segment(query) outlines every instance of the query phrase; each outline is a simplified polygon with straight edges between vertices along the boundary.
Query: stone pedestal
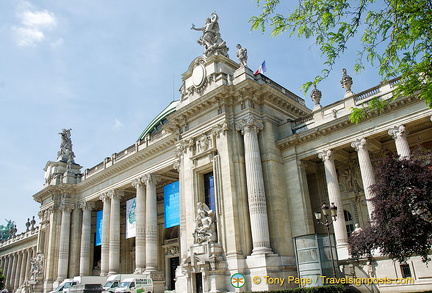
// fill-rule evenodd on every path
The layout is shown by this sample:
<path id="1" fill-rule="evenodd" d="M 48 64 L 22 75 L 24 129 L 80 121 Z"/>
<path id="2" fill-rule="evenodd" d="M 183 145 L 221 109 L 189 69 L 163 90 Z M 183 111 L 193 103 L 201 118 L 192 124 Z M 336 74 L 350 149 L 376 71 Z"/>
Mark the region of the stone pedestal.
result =
<path id="1" fill-rule="evenodd" d="M 280 256 L 276 254 L 262 254 L 260 255 L 251 255 L 246 258 L 246 263 L 250 273 L 246 278 L 246 287 L 245 285 L 247 291 L 262 291 L 275 290 L 279 289 L 288 288 L 286 281 L 287 277 L 290 273 L 281 270 L 282 265 L 282 261 Z M 283 283 L 280 281 L 276 281 L 275 278 L 284 279 Z M 270 281 L 270 279 L 266 279 L 265 276 L 271 277 L 274 282 Z"/>

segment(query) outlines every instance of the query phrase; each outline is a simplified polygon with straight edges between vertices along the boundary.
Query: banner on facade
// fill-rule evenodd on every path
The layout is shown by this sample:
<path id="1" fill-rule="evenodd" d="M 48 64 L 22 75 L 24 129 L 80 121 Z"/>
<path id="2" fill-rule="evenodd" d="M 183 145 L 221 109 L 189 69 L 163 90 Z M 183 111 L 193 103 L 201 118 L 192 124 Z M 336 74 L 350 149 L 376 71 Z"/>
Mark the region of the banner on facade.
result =
<path id="1" fill-rule="evenodd" d="M 179 185 L 179 181 L 164 186 L 164 212 L 165 228 L 167 228 L 175 226 L 180 225 L 180 200 Z"/>
<path id="2" fill-rule="evenodd" d="M 126 238 L 129 238 L 136 237 L 136 216 L 135 212 L 136 208 L 136 198 L 135 198 L 128 200 L 126 203 Z"/>
<path id="3" fill-rule="evenodd" d="M 103 215 L 103 211 L 97 211 L 96 214 L 96 231 L 95 242 L 95 246 L 100 246 L 102 243 L 102 225 Z"/>

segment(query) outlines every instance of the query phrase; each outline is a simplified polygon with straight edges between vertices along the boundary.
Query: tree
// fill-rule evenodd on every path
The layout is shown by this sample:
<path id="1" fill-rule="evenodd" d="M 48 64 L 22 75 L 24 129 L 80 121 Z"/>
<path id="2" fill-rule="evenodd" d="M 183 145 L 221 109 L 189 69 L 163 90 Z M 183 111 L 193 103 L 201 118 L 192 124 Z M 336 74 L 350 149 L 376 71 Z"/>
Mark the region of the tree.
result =
<path id="1" fill-rule="evenodd" d="M 265 31 L 268 22 L 272 29 L 272 35 L 276 36 L 284 32 L 289 32 L 291 36 L 296 35 L 307 39 L 314 38 L 316 44 L 326 59 L 324 63 L 325 68 L 321 72 L 313 81 L 305 83 L 302 87 L 306 93 L 312 84 L 316 84 L 328 76 L 338 57 L 346 50 L 349 43 L 357 48 L 358 55 L 353 71 L 358 72 L 363 69 L 365 61 L 379 68 L 379 72 L 383 80 L 388 80 L 399 76 L 403 79 L 395 91 L 395 97 L 416 95 L 420 99 L 425 101 L 428 107 L 432 107 L 432 0 L 388 0 L 384 1 L 366 0 L 349 1 L 345 0 L 299 0 L 298 6 L 291 12 L 284 14 L 276 13 L 281 9 L 279 0 L 257 0 L 258 6 L 262 7 L 262 13 L 258 16 L 251 17 L 252 29 Z M 363 115 L 355 115 L 350 119 L 358 123 L 355 118 Z"/>
<path id="2" fill-rule="evenodd" d="M 0 267 L 0 290 L 3 290 L 5 287 L 4 280 L 5 282 L 5 277 L 2 273 L 2 269 Z"/>
<path id="3" fill-rule="evenodd" d="M 417 255 L 421 256 L 423 261 L 428 261 L 432 245 L 432 151 L 416 150 L 409 159 L 401 159 L 397 156 L 393 155 L 380 161 L 376 169 L 376 183 L 371 188 L 373 196 L 372 201 L 374 208 L 371 225 L 349 239 L 351 256 L 356 259 L 371 256 L 373 249 L 395 260 L 403 261 L 412 256 Z"/>

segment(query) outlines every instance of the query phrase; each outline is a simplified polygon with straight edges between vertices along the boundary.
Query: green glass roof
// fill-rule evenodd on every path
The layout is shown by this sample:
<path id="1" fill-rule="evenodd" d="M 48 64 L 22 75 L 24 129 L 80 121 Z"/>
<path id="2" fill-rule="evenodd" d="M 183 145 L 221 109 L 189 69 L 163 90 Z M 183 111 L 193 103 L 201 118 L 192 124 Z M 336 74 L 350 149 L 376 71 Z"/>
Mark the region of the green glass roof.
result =
<path id="1" fill-rule="evenodd" d="M 144 130 L 140 136 L 139 135 L 138 141 L 143 139 L 146 135 L 150 133 L 162 123 L 166 118 L 168 116 L 172 113 L 176 111 L 176 107 L 179 102 L 180 101 L 172 101 L 160 114 L 156 116 Z"/>

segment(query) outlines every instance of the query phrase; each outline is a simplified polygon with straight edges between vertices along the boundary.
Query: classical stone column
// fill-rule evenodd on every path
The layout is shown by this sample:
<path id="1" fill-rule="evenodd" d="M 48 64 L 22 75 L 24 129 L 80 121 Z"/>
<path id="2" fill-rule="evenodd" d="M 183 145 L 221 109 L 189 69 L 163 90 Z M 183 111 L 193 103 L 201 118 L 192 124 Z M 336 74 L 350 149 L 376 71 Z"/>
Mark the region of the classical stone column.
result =
<path id="1" fill-rule="evenodd" d="M 257 119 L 251 115 L 237 123 L 236 128 L 239 131 L 244 135 L 245 161 L 247 187 L 249 206 L 250 219 L 253 247 L 252 255 L 272 253 L 270 246 L 269 228 L 268 223 L 266 200 L 262 166 L 258 138 L 258 132 L 263 129 L 263 124 L 261 120 Z"/>
<path id="2" fill-rule="evenodd" d="M 144 181 L 146 184 L 146 233 L 145 237 L 146 241 L 146 268 L 145 272 L 149 272 L 156 271 L 158 266 L 158 237 L 157 230 L 158 226 L 157 221 L 157 203 L 156 184 L 160 179 L 160 175 L 150 174 L 146 174 L 144 177 Z"/>
<path id="3" fill-rule="evenodd" d="M 333 153 L 331 150 L 324 150 L 317 155 L 323 160 L 325 169 L 325 173 L 327 185 L 329 200 L 329 204 L 334 203 L 337 208 L 337 220 L 333 223 L 336 241 L 338 252 L 342 249 L 347 249 L 348 245 L 348 240 L 345 220 L 344 215 L 344 210 L 340 193 L 339 185 L 338 181 L 337 174 L 334 162 Z M 345 254 L 341 257 L 344 258 Z"/>
<path id="4" fill-rule="evenodd" d="M 5 274 L 6 278 L 6 288 L 12 290 L 12 286 L 13 264 L 15 257 L 14 259 L 13 254 L 10 254 L 8 257 L 8 268 Z"/>
<path id="5" fill-rule="evenodd" d="M 17 252 L 17 260 L 15 273 L 14 282 L 14 289 L 16 289 L 19 287 L 20 283 L 20 275 L 22 263 L 23 252 L 22 251 L 18 251 L 20 252 Z"/>
<path id="6" fill-rule="evenodd" d="M 135 274 L 140 274 L 144 272 L 146 263 L 146 235 L 145 231 L 146 227 L 145 221 L 146 217 L 146 188 L 144 182 L 144 178 L 133 179 L 132 186 L 136 188 L 136 207 L 135 211 L 136 225 L 135 252 L 135 261 L 136 263 Z"/>
<path id="7" fill-rule="evenodd" d="M 12 262 L 11 269 L 9 272 L 10 277 L 9 284 L 11 290 L 13 290 L 16 288 L 14 287 L 15 281 L 15 276 L 17 269 L 17 259 L 18 261 L 17 253 L 13 253 L 12 256 Z"/>
<path id="8" fill-rule="evenodd" d="M 79 204 L 80 210 L 81 208 L 83 212 L 82 225 L 81 240 L 80 263 L 80 267 L 79 272 L 80 276 L 86 276 L 90 275 L 90 263 L 91 241 L 91 235 L 92 215 L 92 211 L 95 206 L 95 202 L 82 202 Z"/>
<path id="9" fill-rule="evenodd" d="M 105 193 L 100 196 L 100 198 L 103 202 L 102 236 L 101 251 L 101 269 L 100 276 L 107 276 L 109 269 L 109 256 L 110 250 L 109 252 L 110 230 L 110 224 L 111 204 L 111 200 L 107 193 Z"/>
<path id="10" fill-rule="evenodd" d="M 27 262 L 27 258 L 28 250 L 24 250 L 23 252 L 22 250 L 22 258 L 20 270 L 19 282 L 19 286 L 24 283 L 25 279 L 26 267 Z"/>
<path id="11" fill-rule="evenodd" d="M 369 217 L 371 220 L 371 215 L 374 209 L 372 202 L 369 201 L 372 195 L 370 188 L 375 182 L 375 178 L 372 165 L 369 154 L 368 149 L 368 143 L 366 138 L 362 138 L 356 140 L 351 143 L 351 146 L 357 151 L 359 164 L 362 178 L 364 191 Z"/>
<path id="12" fill-rule="evenodd" d="M 401 158 L 409 158 L 410 156 L 410 150 L 407 138 L 408 131 L 406 129 L 405 125 L 401 125 L 399 126 L 395 126 L 392 128 L 388 130 L 388 134 L 394 138 L 395 142 L 397 153 L 400 157 Z"/>
<path id="13" fill-rule="evenodd" d="M 124 195 L 124 191 L 120 190 L 112 190 L 109 193 L 111 200 L 110 229 L 109 246 L 109 275 L 118 273 L 120 268 L 120 198 Z"/>
<path id="14" fill-rule="evenodd" d="M 57 280 L 60 284 L 67 276 L 68 270 L 69 250 L 70 232 L 71 216 L 71 212 L 73 208 L 72 204 L 62 202 L 60 205 L 60 209 L 62 212 L 61 226 L 60 239 L 59 249 L 58 264 L 58 275 Z"/>

